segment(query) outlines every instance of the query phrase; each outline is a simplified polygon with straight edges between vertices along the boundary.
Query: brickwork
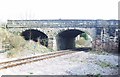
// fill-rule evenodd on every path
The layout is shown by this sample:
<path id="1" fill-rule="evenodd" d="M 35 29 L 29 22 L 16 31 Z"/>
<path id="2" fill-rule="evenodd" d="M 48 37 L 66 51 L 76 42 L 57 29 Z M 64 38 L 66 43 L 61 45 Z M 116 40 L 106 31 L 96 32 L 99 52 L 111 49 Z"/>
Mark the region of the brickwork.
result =
<path id="1" fill-rule="evenodd" d="M 114 36 L 113 39 L 116 35 L 118 39 L 117 33 L 115 36 L 114 33 L 115 35 L 115 30 L 118 29 L 118 21 L 116 20 L 8 20 L 7 24 L 8 30 L 17 34 L 20 34 L 26 30 L 31 29 L 39 30 L 40 31 L 44 33 L 48 36 L 49 40 L 48 42 L 51 49 L 52 48 L 56 49 L 56 47 L 52 47 L 57 45 L 55 45 L 56 41 L 56 38 L 57 34 L 58 34 L 63 31 L 71 29 L 74 29 L 82 31 L 88 33 L 92 38 L 93 39 L 92 44 L 94 50 L 99 51 L 97 50 L 102 51 L 109 51 L 116 50 L 117 48 L 117 43 L 115 42 L 109 41 L 106 43 L 104 43 L 100 40 L 104 40 L 106 38 L 103 38 L 101 34 L 103 30 L 104 27 L 107 27 L 108 32 L 108 36 L 109 38 L 111 34 L 112 35 Z"/>

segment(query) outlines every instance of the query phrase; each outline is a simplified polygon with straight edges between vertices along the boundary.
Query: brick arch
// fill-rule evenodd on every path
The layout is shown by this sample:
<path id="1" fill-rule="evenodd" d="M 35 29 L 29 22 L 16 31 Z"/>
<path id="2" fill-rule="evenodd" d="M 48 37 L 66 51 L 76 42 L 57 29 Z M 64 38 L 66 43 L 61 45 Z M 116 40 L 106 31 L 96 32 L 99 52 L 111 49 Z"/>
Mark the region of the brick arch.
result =
<path id="1" fill-rule="evenodd" d="M 22 31 L 21 36 L 23 36 L 25 40 L 32 40 L 36 42 L 38 42 L 43 45 L 47 47 L 48 45 L 48 36 L 43 32 L 37 29 L 24 29 L 26 30 Z"/>
<path id="2" fill-rule="evenodd" d="M 83 30 L 80 29 L 63 29 L 58 31 L 58 32 L 55 37 L 56 37 L 56 44 L 57 45 L 56 48 L 57 48 L 57 50 L 64 50 L 64 49 L 75 49 L 75 39 L 78 35 L 82 33 L 87 33 L 88 35 L 90 35 L 89 33 Z M 70 33 L 67 33 L 68 30 Z M 75 34 L 72 34 L 72 32 Z M 64 33 L 63 35 L 62 33 Z M 71 32 L 70 31 L 71 31 Z M 64 35 L 65 34 L 65 35 Z"/>
<path id="3" fill-rule="evenodd" d="M 65 28 L 63 29 L 59 29 L 55 35 L 55 38 L 60 32 L 64 31 L 69 30 L 72 30 L 69 28 Z M 82 30 L 78 28 L 79 29 L 74 29 L 77 30 L 82 31 L 86 33 L 92 37 L 92 35 L 89 31 L 85 30 Z"/>
<path id="4" fill-rule="evenodd" d="M 65 30 L 60 30 L 58 34 L 56 36 L 56 40 L 57 50 L 62 50 L 71 49 L 75 49 L 75 39 L 79 34 L 84 33 L 86 33 L 84 31 L 77 29 L 67 29 Z"/>
<path id="5" fill-rule="evenodd" d="M 55 33 L 54 37 L 55 37 L 62 31 L 70 30 L 67 28 L 62 28 L 64 29 L 60 29 Z"/>

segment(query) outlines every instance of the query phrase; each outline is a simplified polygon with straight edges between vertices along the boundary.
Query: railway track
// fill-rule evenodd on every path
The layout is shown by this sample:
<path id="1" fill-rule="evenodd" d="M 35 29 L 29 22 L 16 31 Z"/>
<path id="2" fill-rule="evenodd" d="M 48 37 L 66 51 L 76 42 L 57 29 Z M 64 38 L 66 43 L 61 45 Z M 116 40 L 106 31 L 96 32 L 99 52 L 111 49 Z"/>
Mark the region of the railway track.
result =
<path id="1" fill-rule="evenodd" d="M 0 63 L 0 70 L 1 70 L 13 67 L 18 66 L 25 64 L 26 64 L 39 61 L 48 59 L 60 56 L 69 54 L 74 53 L 76 52 L 72 51 L 60 51 L 58 52 L 57 52 L 46 54 L 35 56 L 25 58 L 14 60 L 3 62 Z"/>

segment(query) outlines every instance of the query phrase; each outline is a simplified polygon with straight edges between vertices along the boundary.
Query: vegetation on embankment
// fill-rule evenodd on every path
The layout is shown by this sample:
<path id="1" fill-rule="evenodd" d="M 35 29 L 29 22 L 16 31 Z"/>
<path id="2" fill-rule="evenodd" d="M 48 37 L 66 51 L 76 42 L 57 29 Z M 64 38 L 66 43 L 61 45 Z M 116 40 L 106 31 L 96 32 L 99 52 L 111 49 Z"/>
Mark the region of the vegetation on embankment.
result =
<path id="1" fill-rule="evenodd" d="M 50 51 L 47 47 L 40 45 L 40 43 L 32 41 L 28 41 L 24 40 L 24 38 L 22 36 L 16 35 L 12 33 L 11 34 L 8 30 L 7 32 L 7 29 L 0 28 L 0 42 L 2 43 L 2 47 L 1 45 L 2 49 L 3 49 L 8 52 L 4 52 L 7 53 L 7 57 L 11 57 L 24 56 L 30 54 L 28 55 L 33 54 L 46 52 L 49 52 Z"/>

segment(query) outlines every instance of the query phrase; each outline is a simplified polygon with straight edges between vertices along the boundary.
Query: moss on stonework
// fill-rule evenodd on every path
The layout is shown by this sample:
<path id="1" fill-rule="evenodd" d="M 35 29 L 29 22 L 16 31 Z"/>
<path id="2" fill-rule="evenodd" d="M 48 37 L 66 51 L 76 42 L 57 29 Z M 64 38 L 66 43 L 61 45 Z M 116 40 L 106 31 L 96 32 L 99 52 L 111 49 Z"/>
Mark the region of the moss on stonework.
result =
<path id="1" fill-rule="evenodd" d="M 82 33 L 81 36 L 82 38 L 83 36 L 85 40 L 88 40 L 88 35 L 86 33 Z"/>

